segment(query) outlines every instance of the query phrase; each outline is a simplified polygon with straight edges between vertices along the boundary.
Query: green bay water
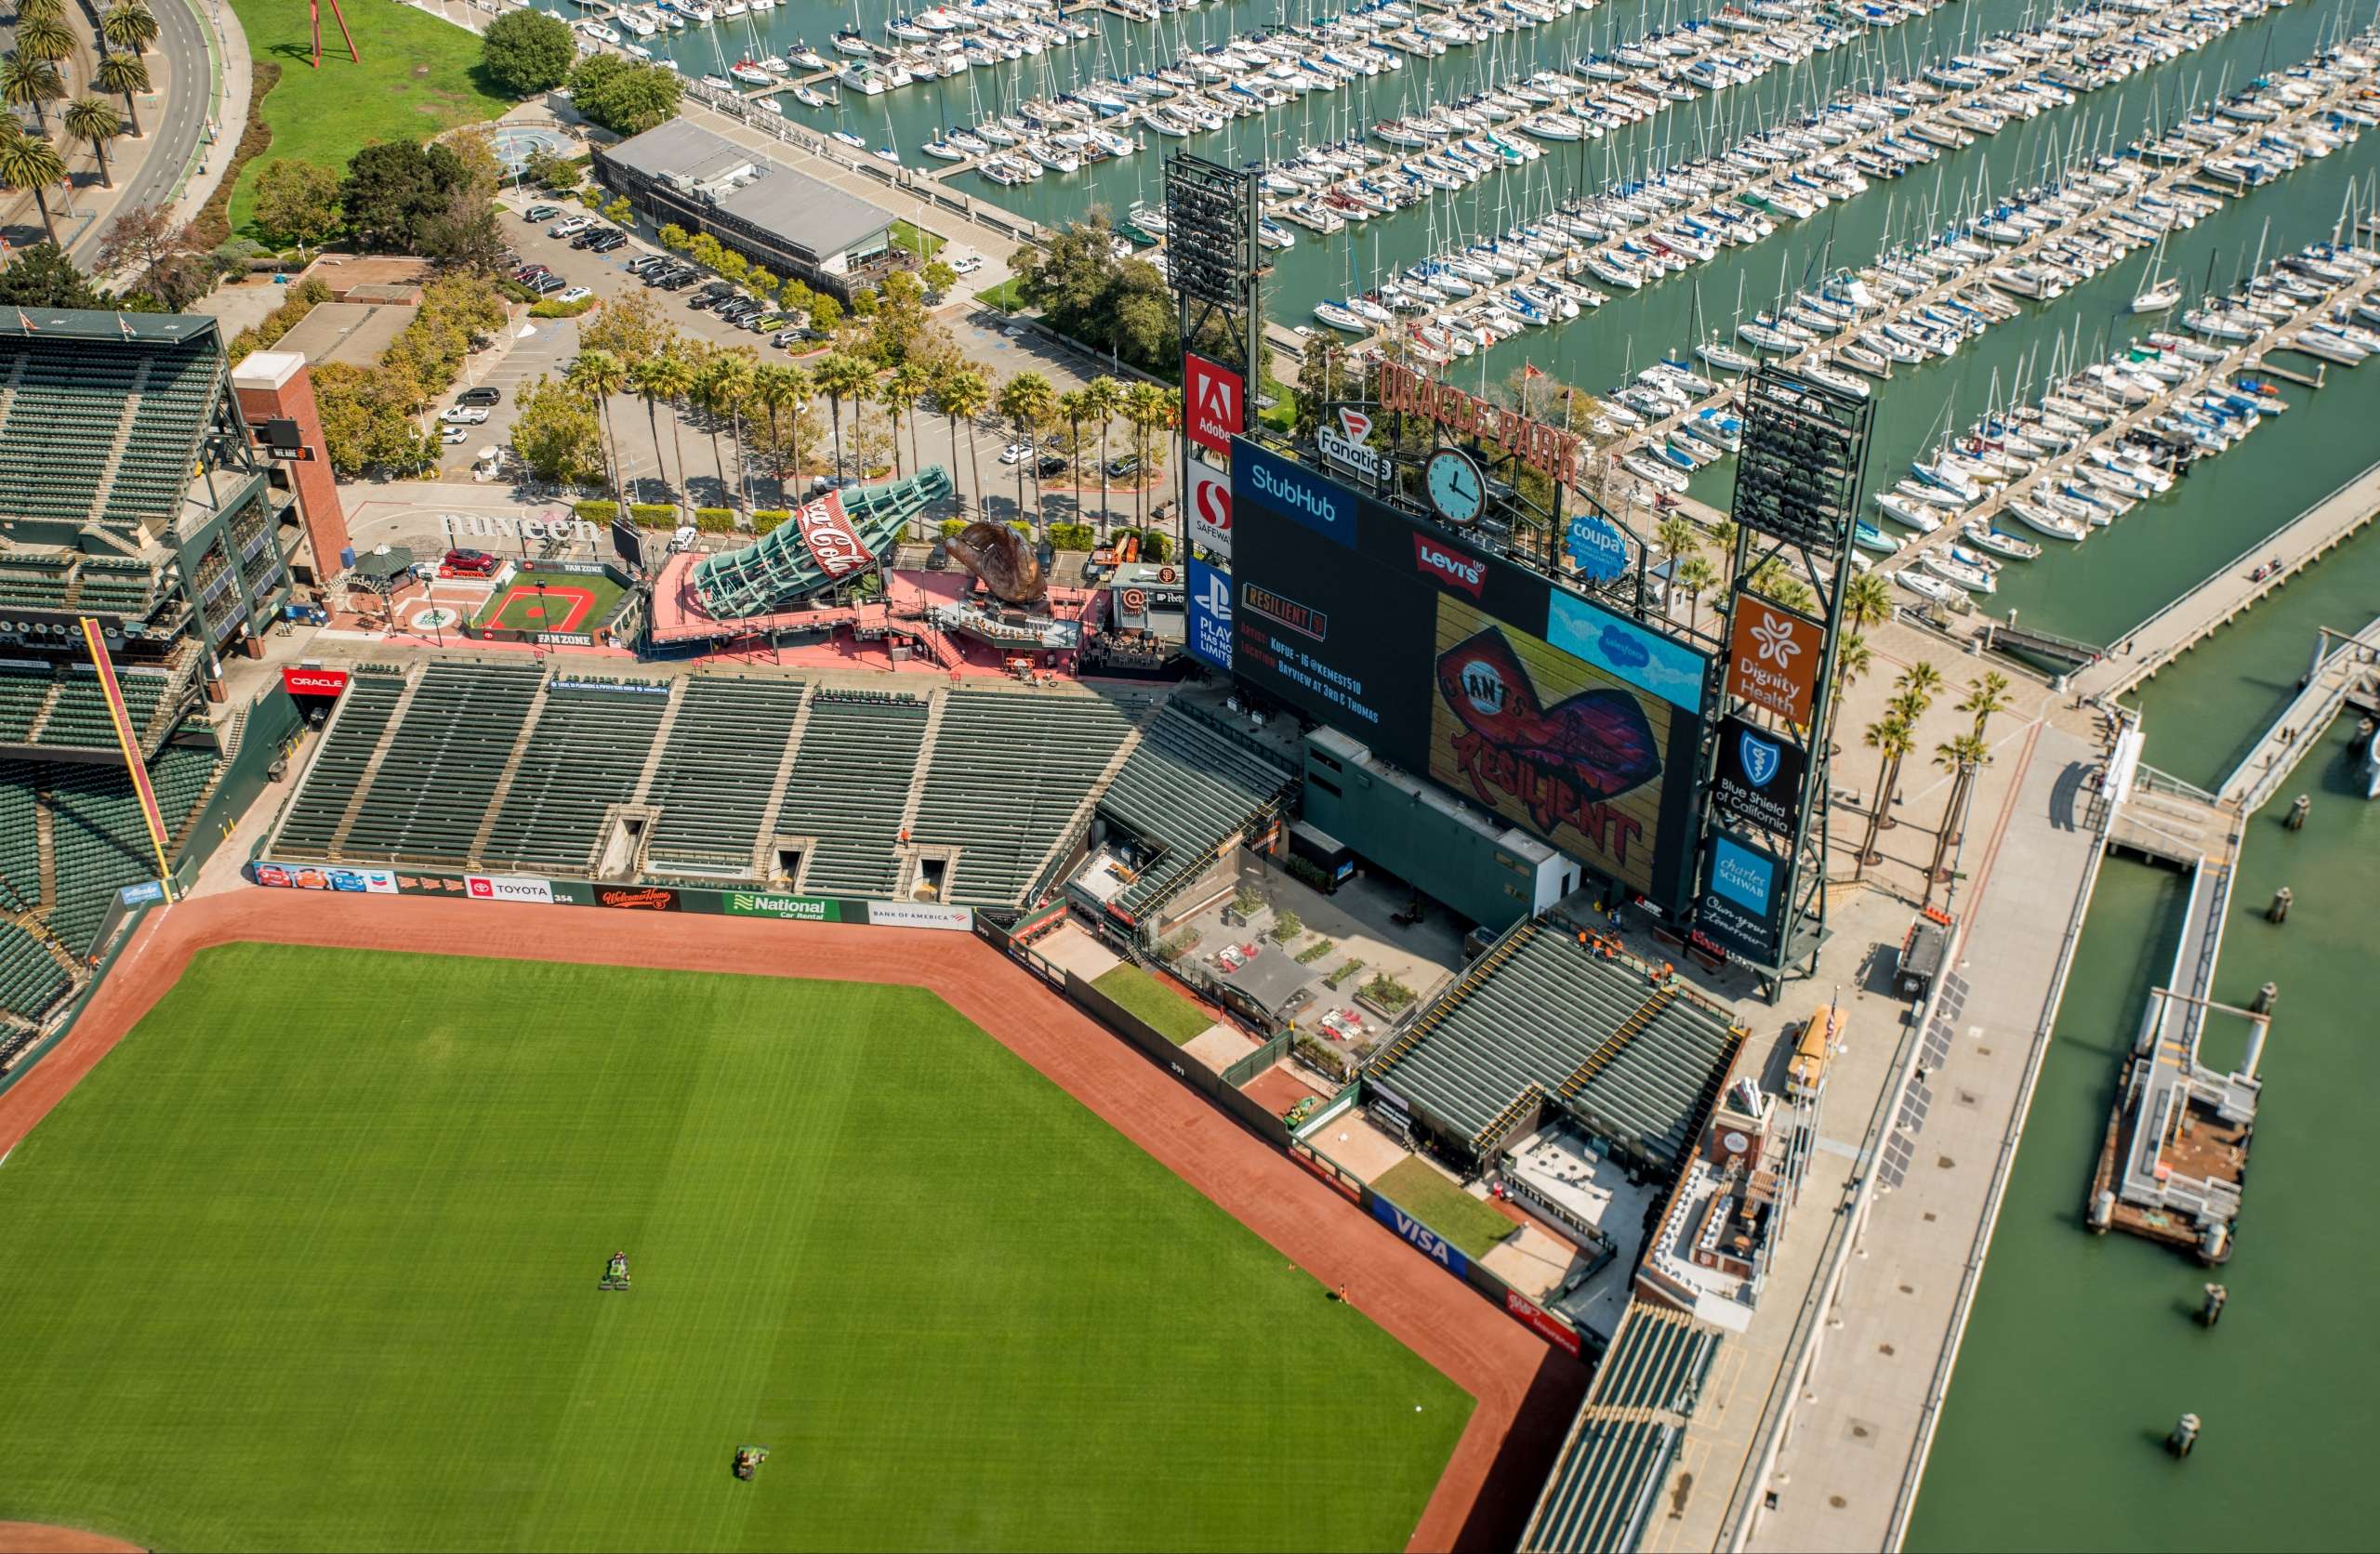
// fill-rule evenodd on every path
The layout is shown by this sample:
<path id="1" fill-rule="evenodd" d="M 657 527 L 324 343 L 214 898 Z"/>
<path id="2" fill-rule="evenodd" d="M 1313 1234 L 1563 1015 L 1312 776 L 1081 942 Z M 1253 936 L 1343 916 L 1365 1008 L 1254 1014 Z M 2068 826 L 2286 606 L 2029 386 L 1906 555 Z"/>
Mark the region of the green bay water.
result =
<path id="1" fill-rule="evenodd" d="M 2035 1548 L 2370 1547 L 2371 1294 L 2380 1284 L 2380 1245 L 2364 1230 L 2370 1099 L 2380 1080 L 2368 990 L 2380 879 L 2380 810 L 2353 781 L 2352 718 L 2334 725 L 2270 806 L 2250 822 L 2215 994 L 2241 1006 L 2269 979 L 2281 993 L 2261 1073 L 2267 1082 L 2235 1258 L 2217 1274 L 2233 1295 L 2219 1328 L 2201 1329 L 2194 1316 L 2207 1274 L 2188 1258 L 2122 1235 L 2090 1236 L 2082 1215 L 2122 1056 L 2147 1006 L 2147 990 L 2168 980 L 2188 889 L 2177 873 L 2121 860 L 2104 864 L 1907 1542 L 1912 1550 Z M 2380 612 L 2380 535 L 2367 533 L 2160 676 L 2142 695 L 2149 762 L 2201 785 L 2222 778 L 2295 691 L 2318 625 L 2356 630 Z M 2164 1455 L 2162 1435 L 2187 1410 L 2205 1420 L 2201 1445 L 2186 1464 Z M 2206 1053 L 2226 1067 L 2239 1059 L 2239 1029 L 2217 1026 Z M 2289 924 L 2274 928 L 2261 911 L 2282 884 L 2296 896 Z M 2293 835 L 2280 822 L 2297 793 L 2314 798 L 2308 826 Z"/>

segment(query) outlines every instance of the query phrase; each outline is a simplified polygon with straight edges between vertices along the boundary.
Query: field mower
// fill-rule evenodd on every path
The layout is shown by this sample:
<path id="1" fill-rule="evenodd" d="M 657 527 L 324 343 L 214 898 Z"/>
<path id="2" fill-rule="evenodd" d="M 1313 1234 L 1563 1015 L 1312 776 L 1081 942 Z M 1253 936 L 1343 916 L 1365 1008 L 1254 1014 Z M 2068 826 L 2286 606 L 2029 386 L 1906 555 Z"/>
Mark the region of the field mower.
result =
<path id="1" fill-rule="evenodd" d="M 626 1253 L 614 1253 L 608 1260 L 606 1273 L 599 1283 L 599 1290 L 628 1290 L 630 1286 L 630 1278 Z"/>
<path id="2" fill-rule="evenodd" d="M 769 1455 L 768 1449 L 761 1446 L 746 1445 L 736 1449 L 734 1460 L 734 1474 L 740 1480 L 749 1481 L 754 1478 L 758 1466 L 766 1461 Z"/>

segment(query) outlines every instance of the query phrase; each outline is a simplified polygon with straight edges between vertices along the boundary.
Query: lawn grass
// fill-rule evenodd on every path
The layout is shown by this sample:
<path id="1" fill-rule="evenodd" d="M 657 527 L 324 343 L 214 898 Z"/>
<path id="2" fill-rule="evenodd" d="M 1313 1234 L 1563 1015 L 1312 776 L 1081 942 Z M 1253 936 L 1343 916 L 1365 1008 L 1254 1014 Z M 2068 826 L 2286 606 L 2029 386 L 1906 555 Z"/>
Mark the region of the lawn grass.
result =
<path id="1" fill-rule="evenodd" d="M 1127 963 L 1114 968 L 1095 979 L 1091 984 L 1180 1047 L 1194 1039 L 1215 1023 L 1210 1015 L 1138 967 Z"/>
<path id="2" fill-rule="evenodd" d="M 1374 1188 L 1472 1258 L 1481 1257 L 1518 1229 L 1517 1225 L 1484 1202 L 1466 1193 L 1428 1163 L 1417 1157 L 1408 1157 L 1392 1167 L 1371 1184 Z"/>
<path id="3" fill-rule="evenodd" d="M 205 952 L 155 1009 L 0 1166 L 0 1346 L 8 1372 L 0 1425 L 0 1518 L 80 1525 L 164 1548 L 1397 1548 L 1406 1541 L 1470 1411 L 1464 1394 L 930 994 L 879 986 L 238 944 Z M 547 932 L 544 914 L 488 908 L 491 933 Z M 774 1452 L 754 1482 L 733 1480 L 729 1455 L 746 1442 Z M 607 1255 L 630 1256 L 633 1289 L 597 1291 Z"/>
<path id="4" fill-rule="evenodd" d="M 894 248 L 917 255 L 921 262 L 932 259 L 946 245 L 947 240 L 938 233 L 920 228 L 902 218 L 892 223 L 889 232 L 890 243 Z"/>
<path id="5" fill-rule="evenodd" d="M 560 629 L 590 634 L 615 615 L 626 590 L 604 575 L 535 572 L 518 574 L 483 602 L 472 617 L 472 626 L 526 631 Z M 547 624 L 567 619 L 575 599 L 557 596 L 547 602 L 547 618 L 533 617 L 531 611 L 538 608 L 535 585 L 541 578 L 548 580 L 549 590 L 569 590 L 591 595 L 593 602 L 582 619 L 565 628 Z"/>
<path id="6" fill-rule="evenodd" d="M 483 84 L 478 71 L 481 45 L 476 34 L 416 9 L 380 2 L 342 6 L 363 63 L 350 60 L 327 7 L 323 7 L 324 56 L 320 71 L 312 70 L 308 8 L 290 0 L 230 0 L 256 58 L 279 63 L 281 77 L 259 109 L 273 136 L 270 147 L 245 167 L 229 206 L 232 232 L 249 237 L 256 181 L 268 163 L 284 159 L 305 160 L 342 173 L 354 153 L 372 141 L 422 140 L 447 128 L 500 116 L 512 101 Z"/>
<path id="7" fill-rule="evenodd" d="M 1012 277 L 995 286 L 974 293 L 976 300 L 1007 313 L 1012 313 L 1025 306 L 1017 278 Z"/>

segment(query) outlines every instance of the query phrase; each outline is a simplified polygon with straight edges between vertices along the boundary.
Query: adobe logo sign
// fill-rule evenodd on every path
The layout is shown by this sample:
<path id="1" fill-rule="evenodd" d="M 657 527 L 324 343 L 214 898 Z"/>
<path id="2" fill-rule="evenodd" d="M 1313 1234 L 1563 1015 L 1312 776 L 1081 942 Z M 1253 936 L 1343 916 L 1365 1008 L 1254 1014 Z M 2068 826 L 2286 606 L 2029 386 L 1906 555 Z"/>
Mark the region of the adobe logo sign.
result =
<path id="1" fill-rule="evenodd" d="M 1820 624 L 1744 591 L 1736 597 L 1729 651 L 1726 692 L 1796 725 L 1807 726 L 1811 720 L 1815 689 L 1824 645 L 1824 628 Z"/>
<path id="2" fill-rule="evenodd" d="M 1244 383 L 1240 375 L 1196 355 L 1184 353 L 1184 401 L 1188 441 L 1218 454 L 1228 454 L 1231 438 L 1244 430 Z"/>

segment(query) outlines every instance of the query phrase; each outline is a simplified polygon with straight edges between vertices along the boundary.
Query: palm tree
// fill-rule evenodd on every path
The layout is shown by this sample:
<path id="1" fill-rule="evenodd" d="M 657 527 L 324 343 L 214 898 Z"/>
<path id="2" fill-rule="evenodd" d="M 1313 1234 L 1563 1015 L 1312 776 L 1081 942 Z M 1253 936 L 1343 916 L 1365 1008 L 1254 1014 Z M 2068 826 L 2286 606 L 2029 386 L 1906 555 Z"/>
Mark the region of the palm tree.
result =
<path id="1" fill-rule="evenodd" d="M 766 409 L 769 419 L 771 450 L 774 451 L 788 444 L 778 436 L 778 414 L 789 408 L 792 412 L 789 439 L 793 475 L 798 485 L 800 467 L 800 418 L 813 388 L 808 372 L 791 364 L 766 364 L 755 369 L 753 399 Z M 786 460 L 780 453 L 774 458 L 774 473 L 780 487 L 781 497 L 790 507 L 796 499 L 787 486 Z"/>
<path id="2" fill-rule="evenodd" d="M 1911 723 L 1896 716 L 1888 716 L 1868 726 L 1862 741 L 1868 747 L 1879 751 L 1880 770 L 1877 801 L 1871 813 L 1870 823 L 1859 850 L 1855 878 L 1863 873 L 1868 863 L 1882 856 L 1874 851 L 1875 838 L 1891 804 L 1897 781 L 1900 763 L 1914 746 Z"/>
<path id="3" fill-rule="evenodd" d="M 610 414 L 610 398 L 627 388 L 629 372 L 620 359 L 608 350 L 593 349 L 581 352 L 563 380 L 575 391 L 589 401 L 598 411 L 605 442 L 607 473 L 624 519 L 628 516 L 628 496 L 620 471 L 615 435 Z"/>
<path id="4" fill-rule="evenodd" d="M 839 479 L 844 467 L 840 415 L 843 403 L 863 395 L 873 381 L 874 374 L 866 362 L 846 351 L 835 350 L 823 357 L 813 372 L 817 389 L 828 399 L 832 415 L 835 449 L 834 473 Z"/>
<path id="5" fill-rule="evenodd" d="M 13 107 L 34 106 L 39 128 L 46 129 L 46 102 L 65 95 L 60 72 L 53 62 L 30 57 L 20 50 L 0 59 L 0 100 Z"/>
<path id="6" fill-rule="evenodd" d="M 34 194 L 49 242 L 56 243 L 55 224 L 46 204 L 46 190 L 65 178 L 65 165 L 53 145 L 45 138 L 24 136 L 10 125 L 5 134 L 0 134 L 0 187 L 31 191 Z"/>
<path id="7" fill-rule="evenodd" d="M 57 17 L 28 16 L 20 10 L 14 38 L 15 51 L 24 58 L 56 65 L 73 56 L 76 41 L 74 33 Z"/>
<path id="8" fill-rule="evenodd" d="M 1034 465 L 1038 496 L 1038 436 L 1055 411 L 1057 397 L 1055 389 L 1041 374 L 1029 370 L 1013 375 L 1000 388 L 997 402 L 998 413 L 1008 419 L 1015 430 L 1018 441 L 1032 450 L 1017 466 L 1018 504 L 1021 516 L 1025 508 L 1024 487 L 1026 464 Z M 1034 519 L 1037 535 L 1046 533 L 1046 518 L 1037 499 Z"/>
<path id="9" fill-rule="evenodd" d="M 132 138 L 140 138 L 144 134 L 139 120 L 135 95 L 151 89 L 151 77 L 144 61 L 133 53 L 111 52 L 101 57 L 95 69 L 93 84 L 104 91 L 123 94 Z M 0 77 L 5 77 L 5 67 L 0 67 Z"/>
<path id="10" fill-rule="evenodd" d="M 1661 548 L 1673 558 L 1683 558 L 1699 554 L 1699 540 L 1693 524 L 1681 514 L 1673 514 L 1661 520 L 1658 527 L 1656 537 Z"/>
<path id="11" fill-rule="evenodd" d="M 1108 503 L 1107 451 L 1111 419 L 1122 402 L 1122 387 L 1115 378 L 1103 375 L 1092 379 L 1087 386 L 1089 418 L 1097 420 L 1100 431 L 1101 520 L 1103 529 L 1112 527 L 1112 515 Z"/>
<path id="12" fill-rule="evenodd" d="M 741 355 L 723 350 L 707 361 L 698 374 L 694 392 L 698 402 L 710 418 L 709 432 L 723 505 L 734 505 L 741 481 L 740 428 L 735 421 L 751 391 L 753 363 Z M 739 481 L 730 483 L 719 448 L 717 421 L 723 416 L 729 418 L 739 455 Z"/>
<path id="13" fill-rule="evenodd" d="M 1826 735 L 1831 754 L 1834 751 L 1833 738 L 1844 698 L 1851 686 L 1869 672 L 1872 665 L 1873 654 L 1863 636 L 1856 633 L 1845 633 L 1837 647 L 1834 683 L 1829 701 Z"/>
<path id="14" fill-rule="evenodd" d="M 1849 581 L 1844 592 L 1844 619 L 1856 631 L 1867 631 L 1891 618 L 1894 609 L 1891 587 L 1883 577 L 1873 573 L 1860 573 Z"/>
<path id="15" fill-rule="evenodd" d="M 1973 734 L 1978 741 L 1985 735 L 1990 718 L 2013 705 L 2008 694 L 2011 683 L 2006 677 L 1993 669 L 1977 678 L 1969 679 L 1967 696 L 1956 705 L 1955 710 L 1971 715 L 1974 718 Z"/>
<path id="16" fill-rule="evenodd" d="M 975 368 L 953 366 L 939 375 L 933 392 L 939 408 L 949 421 L 951 429 L 952 457 L 955 472 L 974 467 L 974 422 L 991 402 L 991 388 L 983 373 Z M 958 453 L 959 431 L 962 421 L 967 428 L 969 455 L 965 466 L 959 463 Z M 964 486 L 954 478 L 954 491 L 964 512 Z"/>
<path id="17" fill-rule="evenodd" d="M 1689 631 L 1699 624 L 1699 610 L 1701 598 L 1719 582 L 1719 574 L 1710 560 L 1701 554 L 1689 554 L 1673 573 L 1673 586 L 1685 589 L 1688 599 L 1690 610 Z"/>
<path id="18" fill-rule="evenodd" d="M 911 469 L 917 472 L 924 468 L 919 445 L 915 416 L 915 407 L 931 390 L 932 375 L 922 364 L 913 360 L 906 360 L 895 367 L 879 392 L 879 402 L 885 405 L 889 414 L 906 422 L 911 444 Z"/>
<path id="19" fill-rule="evenodd" d="M 98 161 L 103 187 L 113 188 L 106 152 L 106 143 L 122 134 L 122 117 L 111 100 L 94 96 L 85 96 L 71 103 L 63 112 L 61 122 L 68 134 L 89 144 Z"/>
<path id="20" fill-rule="evenodd" d="M 1721 517 L 1710 525 L 1712 545 L 1717 552 L 1724 557 L 1732 557 L 1739 536 L 1739 526 L 1730 519 Z"/>
<path id="21" fill-rule="evenodd" d="M 14 7 L 19 21 L 39 19 L 55 22 L 62 20 L 64 13 L 64 0 L 20 0 Z"/>
<path id="22" fill-rule="evenodd" d="M 1937 833 L 1935 853 L 1927 870 L 1926 899 L 1930 903 L 1931 890 L 1940 874 L 1949 847 L 1964 830 L 1966 805 L 1971 801 L 1977 773 L 1992 760 L 1990 747 L 1979 733 L 1962 734 L 1937 745 L 1933 764 L 1953 773 L 1953 788 L 1944 811 L 1944 822 Z"/>
<path id="23" fill-rule="evenodd" d="M 681 360 L 667 351 L 637 361 L 628 367 L 627 389 L 644 402 L 658 459 L 657 407 L 662 402 L 674 403 L 689 391 L 693 379 L 692 372 Z M 681 445 L 677 447 L 679 505 L 682 509 L 688 506 Z M 675 440 L 676 418 L 673 412 L 673 444 Z M 663 472 L 665 486 L 668 485 L 666 468 Z"/>
<path id="24" fill-rule="evenodd" d="M 1147 496 L 1150 488 L 1149 468 L 1152 459 L 1151 433 L 1168 423 L 1170 411 L 1164 389 L 1154 384 L 1135 383 L 1125 391 L 1122 411 L 1133 432 L 1134 451 L 1140 466 L 1135 471 L 1136 525 L 1145 530 Z"/>
<path id="25" fill-rule="evenodd" d="M 158 34 L 158 25 L 153 17 L 139 0 L 123 0 L 109 7 L 100 19 L 99 32 L 111 49 L 122 50 L 136 56 L 144 55 Z"/>
<path id="26" fill-rule="evenodd" d="M 1082 425 L 1095 414 L 1095 402 L 1087 388 L 1066 390 L 1059 396 L 1057 414 L 1069 427 L 1071 438 L 1069 448 L 1069 462 L 1078 463 L 1082 439 Z M 1079 475 L 1077 471 L 1078 492 L 1079 488 Z"/>
<path id="27" fill-rule="evenodd" d="M 1915 703 L 1918 714 L 1931 707 L 1936 693 L 1941 689 L 1944 682 L 1940 672 L 1927 661 L 1919 661 L 1903 671 L 1895 680 L 1896 688 Z"/>

